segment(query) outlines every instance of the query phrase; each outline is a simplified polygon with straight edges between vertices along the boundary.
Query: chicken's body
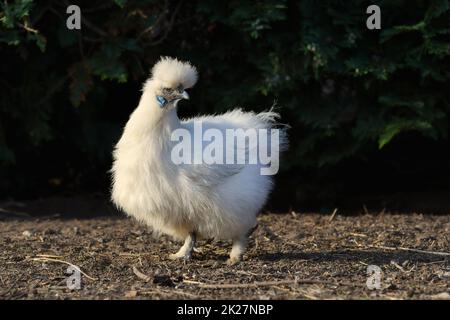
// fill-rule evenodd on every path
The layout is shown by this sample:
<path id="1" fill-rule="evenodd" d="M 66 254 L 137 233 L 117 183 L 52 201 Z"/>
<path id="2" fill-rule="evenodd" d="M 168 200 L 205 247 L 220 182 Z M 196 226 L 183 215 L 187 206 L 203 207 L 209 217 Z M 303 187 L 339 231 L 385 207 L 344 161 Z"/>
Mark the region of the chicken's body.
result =
<path id="1" fill-rule="evenodd" d="M 163 59 L 153 68 L 153 76 L 147 82 L 140 102 L 127 123 L 123 135 L 117 145 L 114 153 L 112 198 L 115 204 L 131 216 L 151 227 L 156 232 L 167 234 L 177 239 L 185 240 L 185 244 L 173 258 L 189 257 L 193 248 L 196 236 L 201 238 L 232 239 L 234 243 L 230 259 L 233 263 L 239 260 L 245 248 L 248 233 L 256 224 L 256 215 L 265 203 L 272 186 L 272 176 L 260 175 L 260 165 L 218 164 L 175 164 L 171 158 L 171 151 L 174 145 L 170 135 L 177 129 L 182 128 L 194 133 L 194 121 L 202 122 L 203 128 L 214 128 L 223 132 L 227 129 L 272 128 L 276 114 L 272 112 L 256 114 L 235 110 L 222 115 L 201 117 L 182 121 L 178 118 L 176 111 L 176 101 L 170 106 L 170 96 L 163 108 L 156 98 L 164 87 L 176 88 L 182 86 L 182 90 L 192 86 L 196 79 L 196 72 L 194 68 L 177 60 Z M 178 69 L 185 67 L 185 73 L 176 73 Z M 284 144 L 283 138 L 280 143 Z"/>

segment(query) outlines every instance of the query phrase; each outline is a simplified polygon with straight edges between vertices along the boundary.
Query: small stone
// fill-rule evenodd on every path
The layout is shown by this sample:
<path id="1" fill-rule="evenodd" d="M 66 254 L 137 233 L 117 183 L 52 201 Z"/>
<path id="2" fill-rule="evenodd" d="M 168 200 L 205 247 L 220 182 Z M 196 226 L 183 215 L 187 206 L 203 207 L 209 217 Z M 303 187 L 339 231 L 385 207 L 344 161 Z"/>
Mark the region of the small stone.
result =
<path id="1" fill-rule="evenodd" d="M 26 231 L 23 231 L 22 235 L 27 238 L 32 236 L 32 233 L 28 230 L 24 230 Z"/>
<path id="2" fill-rule="evenodd" d="M 135 290 L 129 290 L 131 291 L 127 291 L 125 294 L 125 297 L 128 298 L 133 298 L 137 296 L 138 292 Z"/>

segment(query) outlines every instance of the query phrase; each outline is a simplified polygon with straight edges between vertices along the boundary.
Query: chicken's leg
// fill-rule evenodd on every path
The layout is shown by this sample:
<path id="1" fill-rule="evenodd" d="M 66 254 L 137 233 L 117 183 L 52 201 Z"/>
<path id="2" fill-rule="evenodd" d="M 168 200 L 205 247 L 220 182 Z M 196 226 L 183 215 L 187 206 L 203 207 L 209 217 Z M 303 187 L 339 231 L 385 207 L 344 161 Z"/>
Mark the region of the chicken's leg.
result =
<path id="1" fill-rule="evenodd" d="M 191 258 L 193 249 L 195 245 L 196 240 L 196 236 L 195 233 L 190 233 L 186 238 L 184 243 L 177 253 L 168 255 L 170 256 L 168 257 L 173 260 L 178 259 L 189 259 Z"/>
<path id="2" fill-rule="evenodd" d="M 246 234 L 240 238 L 233 240 L 232 250 L 231 250 L 229 259 L 225 262 L 229 265 L 233 265 L 241 261 L 243 253 L 244 253 L 247 247 L 248 242 L 248 238 Z"/>
<path id="3" fill-rule="evenodd" d="M 249 230 L 246 235 L 245 235 L 240 238 L 233 240 L 233 244 L 232 249 L 230 253 L 230 257 L 227 261 L 228 266 L 229 265 L 233 265 L 241 261 L 243 253 L 246 251 L 248 243 L 249 238 L 253 232 L 257 229 L 258 225 L 257 222 L 254 227 Z"/>

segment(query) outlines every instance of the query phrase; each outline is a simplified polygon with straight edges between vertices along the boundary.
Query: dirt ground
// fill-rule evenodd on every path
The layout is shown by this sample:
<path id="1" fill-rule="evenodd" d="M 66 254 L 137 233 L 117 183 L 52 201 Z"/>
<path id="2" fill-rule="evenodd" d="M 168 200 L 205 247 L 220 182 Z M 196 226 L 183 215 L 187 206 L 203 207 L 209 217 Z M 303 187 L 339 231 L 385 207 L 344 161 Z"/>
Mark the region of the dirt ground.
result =
<path id="1" fill-rule="evenodd" d="M 403 215 L 383 213 L 345 216 L 338 212 L 335 216 L 310 213 L 264 214 L 259 217 L 259 227 L 252 236 L 249 249 L 243 262 L 233 267 L 225 264 L 231 243 L 200 241 L 192 260 L 186 261 L 172 261 L 168 259 L 169 253 L 175 252 L 180 245 L 167 238 L 154 238 L 149 230 L 130 219 L 116 214 L 93 218 L 31 217 L 3 212 L 0 216 L 0 299 L 450 299 L 450 215 L 425 215 L 417 214 Z M 78 266 L 81 271 L 81 288 L 72 290 L 67 287 L 68 263 Z M 371 290 L 367 287 L 367 278 L 380 282 L 371 282 L 373 287 L 380 283 L 380 288 Z M 368 273 L 368 265 L 382 273 Z"/>

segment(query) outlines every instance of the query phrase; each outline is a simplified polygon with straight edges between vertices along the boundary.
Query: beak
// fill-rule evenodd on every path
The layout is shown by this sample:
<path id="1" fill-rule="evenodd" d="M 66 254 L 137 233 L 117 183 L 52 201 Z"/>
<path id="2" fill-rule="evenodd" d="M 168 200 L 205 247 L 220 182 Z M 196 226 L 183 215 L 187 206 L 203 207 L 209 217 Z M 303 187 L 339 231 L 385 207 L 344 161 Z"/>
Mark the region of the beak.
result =
<path id="1" fill-rule="evenodd" d="M 183 91 L 181 97 L 184 99 L 189 100 L 189 96 L 187 92 L 185 91 Z"/>

